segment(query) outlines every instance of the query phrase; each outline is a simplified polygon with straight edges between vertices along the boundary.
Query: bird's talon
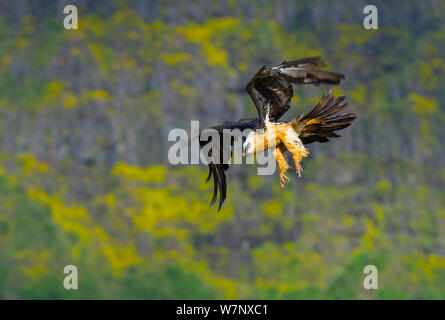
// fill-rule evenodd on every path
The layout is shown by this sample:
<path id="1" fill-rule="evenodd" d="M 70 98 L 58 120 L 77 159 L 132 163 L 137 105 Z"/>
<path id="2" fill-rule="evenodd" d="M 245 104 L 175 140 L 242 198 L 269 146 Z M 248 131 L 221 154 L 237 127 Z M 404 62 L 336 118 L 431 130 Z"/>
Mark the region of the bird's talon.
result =
<path id="1" fill-rule="evenodd" d="M 289 178 L 283 173 L 281 173 L 280 176 L 280 181 L 281 187 L 284 187 L 285 183 L 285 182 L 289 181 Z"/>
<path id="2" fill-rule="evenodd" d="M 301 165 L 297 164 L 296 167 L 296 172 L 299 178 L 300 176 L 301 178 L 301 174 L 303 171 L 303 167 L 302 169 Z"/>

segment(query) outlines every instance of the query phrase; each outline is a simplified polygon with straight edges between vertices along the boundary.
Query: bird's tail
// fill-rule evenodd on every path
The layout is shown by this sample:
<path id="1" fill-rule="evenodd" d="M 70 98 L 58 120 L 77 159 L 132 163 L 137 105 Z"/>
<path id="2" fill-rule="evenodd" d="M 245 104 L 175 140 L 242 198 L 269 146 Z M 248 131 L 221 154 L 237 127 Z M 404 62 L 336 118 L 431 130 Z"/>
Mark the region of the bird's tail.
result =
<path id="1" fill-rule="evenodd" d="M 327 142 L 331 138 L 340 136 L 335 131 L 343 129 L 349 126 L 356 117 L 354 114 L 350 113 L 335 115 L 340 111 L 344 109 L 347 105 L 344 95 L 335 99 L 330 89 L 329 93 L 325 94 L 317 105 L 307 114 L 303 114 L 291 121 L 291 125 L 297 133 L 304 144 L 310 143 L 315 141 L 322 142 Z"/>

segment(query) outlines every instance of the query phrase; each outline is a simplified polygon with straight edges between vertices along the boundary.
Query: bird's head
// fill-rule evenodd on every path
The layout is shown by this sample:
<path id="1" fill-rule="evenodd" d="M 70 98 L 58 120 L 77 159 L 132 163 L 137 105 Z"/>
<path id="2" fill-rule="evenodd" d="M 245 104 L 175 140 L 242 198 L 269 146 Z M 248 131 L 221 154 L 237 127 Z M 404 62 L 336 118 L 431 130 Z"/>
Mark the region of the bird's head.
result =
<path id="1" fill-rule="evenodd" d="M 250 154 L 254 152 L 255 138 L 255 132 L 253 131 L 251 131 L 246 138 L 245 142 L 243 144 L 243 154 L 244 156 Z"/>

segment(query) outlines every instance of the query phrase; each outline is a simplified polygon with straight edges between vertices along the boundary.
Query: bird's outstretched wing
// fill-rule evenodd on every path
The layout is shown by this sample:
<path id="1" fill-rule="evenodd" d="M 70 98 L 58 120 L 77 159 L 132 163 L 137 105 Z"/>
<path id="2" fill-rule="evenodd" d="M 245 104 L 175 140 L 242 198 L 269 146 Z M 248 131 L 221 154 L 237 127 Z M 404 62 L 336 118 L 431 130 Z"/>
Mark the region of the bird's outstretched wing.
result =
<path id="1" fill-rule="evenodd" d="M 319 57 L 313 57 L 289 62 L 285 61 L 278 65 L 273 67 L 269 67 L 263 66 L 247 85 L 246 89 L 256 106 L 259 116 L 260 124 L 264 127 L 264 123 L 267 118 L 271 121 L 277 121 L 290 108 L 290 101 L 293 95 L 292 84 L 310 84 L 314 85 L 325 84 L 338 84 L 345 76 L 339 73 L 323 71 L 315 68 L 327 66 Z"/>
<path id="2" fill-rule="evenodd" d="M 208 160 L 209 172 L 206 182 L 208 182 L 212 176 L 213 178 L 214 188 L 213 195 L 210 206 L 213 206 L 219 194 L 219 204 L 218 211 L 220 210 L 222 205 L 226 198 L 227 186 L 225 171 L 227 171 L 229 167 L 228 163 L 231 157 L 233 144 L 236 139 L 243 136 L 238 136 L 234 133 L 230 134 L 230 137 L 226 138 L 226 141 L 230 141 L 230 145 L 225 146 L 223 145 L 224 139 L 224 135 L 227 134 L 224 129 L 232 130 L 237 129 L 241 131 L 248 129 L 253 130 L 257 127 L 259 123 L 257 118 L 250 118 L 246 119 L 242 119 L 236 122 L 226 122 L 220 125 L 209 128 L 217 131 L 219 135 L 219 145 L 215 145 L 216 141 L 212 141 L 211 137 L 209 136 L 207 141 L 201 141 L 202 132 L 200 135 L 200 141 L 199 141 L 201 149 L 205 146 L 211 147 Z"/>

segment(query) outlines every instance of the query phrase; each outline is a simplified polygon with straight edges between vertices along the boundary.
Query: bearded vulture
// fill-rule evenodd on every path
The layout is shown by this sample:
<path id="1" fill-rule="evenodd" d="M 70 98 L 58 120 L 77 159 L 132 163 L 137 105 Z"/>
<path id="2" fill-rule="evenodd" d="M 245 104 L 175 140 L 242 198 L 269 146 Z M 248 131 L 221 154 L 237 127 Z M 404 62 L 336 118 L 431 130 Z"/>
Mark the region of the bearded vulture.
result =
<path id="1" fill-rule="evenodd" d="M 234 138 L 229 139 L 230 146 L 223 146 L 223 135 L 229 130 L 238 129 L 242 131 L 246 129 L 250 130 L 242 145 L 243 156 L 271 150 L 279 166 L 280 174 L 280 183 L 282 187 L 289 180 L 285 173 L 287 169 L 291 169 L 284 156 L 284 152 L 289 151 L 293 158 L 297 175 L 301 176 L 302 168 L 300 163 L 303 158 L 308 156 L 309 152 L 304 145 L 314 142 L 327 142 L 331 138 L 340 136 L 335 131 L 347 128 L 356 117 L 353 113 L 336 114 L 347 106 L 344 96 L 335 98 L 331 90 L 322 97 L 320 101 L 310 112 L 302 114 L 290 121 L 280 121 L 280 117 L 290 108 L 290 102 L 293 95 L 292 84 L 318 85 L 323 84 L 338 84 L 344 75 L 334 72 L 323 71 L 316 68 L 327 66 L 319 57 L 312 57 L 288 62 L 286 61 L 272 67 L 263 66 L 255 75 L 247 85 L 246 90 L 255 104 L 258 114 L 258 118 L 242 119 L 236 122 L 227 122 L 210 128 L 217 131 L 220 136 L 218 148 L 214 148 L 207 156 L 209 169 L 209 173 L 206 182 L 213 178 L 214 187 L 212 200 L 210 204 L 211 208 L 219 195 L 219 211 L 226 198 L 227 185 L 225 172 L 230 168 L 228 164 L 232 155 Z M 201 149 L 212 143 L 213 139 L 205 140 L 200 138 L 199 142 Z"/>

